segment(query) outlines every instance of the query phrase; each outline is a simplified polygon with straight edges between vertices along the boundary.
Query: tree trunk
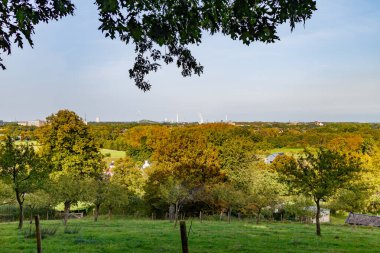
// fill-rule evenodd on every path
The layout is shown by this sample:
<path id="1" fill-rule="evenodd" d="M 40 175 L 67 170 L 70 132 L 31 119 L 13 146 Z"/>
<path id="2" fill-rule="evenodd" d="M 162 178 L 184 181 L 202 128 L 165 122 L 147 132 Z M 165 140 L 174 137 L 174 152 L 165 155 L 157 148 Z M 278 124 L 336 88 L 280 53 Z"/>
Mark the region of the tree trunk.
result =
<path id="1" fill-rule="evenodd" d="M 16 191 L 16 195 L 17 201 L 19 205 L 19 222 L 18 229 L 22 229 L 23 226 L 24 216 L 23 202 L 24 202 L 23 194 L 20 194 L 17 189 Z"/>
<path id="2" fill-rule="evenodd" d="M 320 220 L 320 201 L 318 198 L 315 202 L 317 207 L 316 218 L 316 232 L 317 236 L 321 236 Z"/>
<path id="3" fill-rule="evenodd" d="M 352 212 L 350 212 L 350 216 L 351 214 L 354 218 L 353 221 L 354 219 L 354 224 L 353 228 L 356 229 L 356 218 L 357 216 Z"/>
<path id="4" fill-rule="evenodd" d="M 178 220 L 180 208 L 179 201 L 177 201 L 175 207 L 176 208 L 175 213 L 175 221 L 174 228 L 176 227 Z"/>
<path id="5" fill-rule="evenodd" d="M 176 211 L 175 209 L 175 220 L 178 221 L 179 213 L 179 203 L 177 200 L 175 207 Z"/>
<path id="6" fill-rule="evenodd" d="M 257 217 L 256 220 L 256 224 L 259 224 L 260 223 L 261 209 L 262 208 L 258 209 Z"/>
<path id="7" fill-rule="evenodd" d="M 98 220 L 100 205 L 101 204 L 96 204 L 95 209 L 94 221 L 97 222 Z"/>
<path id="8" fill-rule="evenodd" d="M 200 221 L 202 224 L 202 211 L 200 211 L 199 216 Z"/>
<path id="9" fill-rule="evenodd" d="M 34 223 L 33 222 L 33 208 L 30 207 L 30 224 Z"/>
<path id="10" fill-rule="evenodd" d="M 20 210 L 19 218 L 19 222 L 18 229 L 22 229 L 23 226 L 24 216 L 23 204 L 21 204 L 23 203 L 19 204 L 19 212 Z"/>
<path id="11" fill-rule="evenodd" d="M 71 201 L 65 201 L 64 204 L 64 224 L 66 227 L 67 223 L 69 216 L 71 204 Z"/>
<path id="12" fill-rule="evenodd" d="M 40 219 L 39 215 L 36 215 L 35 218 L 35 222 L 36 228 L 35 232 L 36 236 L 37 248 L 37 253 L 42 253 L 42 241 L 41 232 L 40 223 Z"/>
<path id="13" fill-rule="evenodd" d="M 112 206 L 108 206 L 108 214 L 110 220 L 112 216 Z"/>
<path id="14" fill-rule="evenodd" d="M 170 222 L 173 222 L 175 218 L 175 208 L 174 204 L 170 204 L 169 209 L 169 218 Z"/>
<path id="15" fill-rule="evenodd" d="M 231 222 L 231 216 L 232 208 L 230 207 L 228 211 L 228 221 L 230 225 Z"/>

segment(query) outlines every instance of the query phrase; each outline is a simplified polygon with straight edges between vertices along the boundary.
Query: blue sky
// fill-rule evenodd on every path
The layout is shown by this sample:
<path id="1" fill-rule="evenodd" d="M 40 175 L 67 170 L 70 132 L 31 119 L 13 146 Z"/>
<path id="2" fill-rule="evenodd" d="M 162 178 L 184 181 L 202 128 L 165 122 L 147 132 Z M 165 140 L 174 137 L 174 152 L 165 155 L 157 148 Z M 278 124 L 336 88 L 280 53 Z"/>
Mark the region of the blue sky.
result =
<path id="1" fill-rule="evenodd" d="M 228 120 L 241 121 L 345 121 L 380 122 L 380 1 L 370 0 L 317 0 L 318 10 L 304 27 L 301 23 L 292 34 L 289 27 L 284 25 L 279 28 L 280 41 L 274 44 L 253 44 L 248 47 L 221 35 L 211 36 L 205 35 L 201 46 L 192 48 L 195 56 L 206 67 L 202 77 L 183 78 L 175 66 L 163 66 L 161 70 L 149 76 L 153 89 L 146 93 L 140 91 L 128 77 L 128 69 L 132 66 L 134 57 L 133 47 L 107 39 L 97 29 L 99 25 L 96 7 L 89 1 L 76 1 L 76 15 L 47 25 L 39 25 L 34 36 L 35 48 L 26 47 L 22 50 L 14 48 L 12 56 L 3 56 L 8 69 L 0 72 L 0 120 L 25 120 L 42 119 L 60 109 L 67 108 L 92 121 L 98 116 L 103 121 L 128 121 L 148 119 L 161 121 L 175 119 L 177 112 L 181 121 L 197 121 L 200 112 L 207 121 L 221 121 L 228 115 Z"/>

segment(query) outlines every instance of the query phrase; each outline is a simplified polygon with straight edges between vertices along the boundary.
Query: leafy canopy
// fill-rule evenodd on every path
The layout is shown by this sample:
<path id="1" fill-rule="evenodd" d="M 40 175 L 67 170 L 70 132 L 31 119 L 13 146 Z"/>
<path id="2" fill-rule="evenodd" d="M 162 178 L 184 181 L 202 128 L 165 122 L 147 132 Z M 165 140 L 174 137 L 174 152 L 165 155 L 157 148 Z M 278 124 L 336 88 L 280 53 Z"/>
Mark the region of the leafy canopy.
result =
<path id="1" fill-rule="evenodd" d="M 94 176 L 101 170 L 103 165 L 101 162 L 102 157 L 97 144 L 90 132 L 88 126 L 84 123 L 80 117 L 73 112 L 68 110 L 61 110 L 47 118 L 47 123 L 45 126 L 38 128 L 38 140 L 41 145 L 40 150 L 52 163 L 54 172 L 59 174 L 84 175 Z"/>
<path id="2" fill-rule="evenodd" d="M 8 136 L 4 144 L 0 143 L 0 180 L 4 180 L 4 182 L 12 186 L 19 208 L 19 223 L 18 227 L 20 230 L 23 226 L 23 206 L 26 195 L 33 192 L 38 189 L 44 178 L 46 178 L 48 174 L 48 168 L 43 160 L 34 152 L 34 148 L 28 145 L 22 145 L 16 146 L 12 138 Z M 4 191 L 1 188 L 0 191 Z"/>
<path id="3" fill-rule="evenodd" d="M 296 24 L 310 18 L 316 7 L 316 0 L 207 0 L 181 0 L 177 1 L 167 0 L 96 0 L 101 24 L 99 28 L 105 36 L 114 39 L 119 39 L 127 44 L 131 43 L 135 44 L 135 63 L 129 71 L 130 78 L 134 79 L 136 86 L 144 91 L 150 90 L 151 86 L 146 77 L 150 72 L 158 70 L 162 63 L 169 64 L 175 62 L 178 68 L 182 69 L 181 74 L 186 77 L 193 74 L 200 75 L 203 71 L 203 67 L 192 54 L 188 46 L 201 44 L 203 33 L 215 34 L 220 33 L 235 40 L 239 40 L 248 45 L 256 41 L 267 43 L 272 43 L 279 39 L 277 32 L 277 28 L 280 24 L 289 23 L 292 31 Z M 70 0 L 37 0 L 21 1 L 1 0 L 0 5 L 0 48 L 5 53 L 11 54 L 12 39 L 19 47 L 23 47 L 23 37 L 27 40 L 29 44 L 33 47 L 32 35 L 36 24 L 60 18 L 64 16 L 73 14 L 74 6 Z M 5 68 L 2 63 L 0 58 L 0 67 Z"/>
<path id="4" fill-rule="evenodd" d="M 8 136 L 4 144 L 0 144 L 0 177 L 5 183 L 10 184 L 16 193 L 16 198 L 23 198 L 25 194 L 30 193 L 37 189 L 46 177 L 49 172 L 49 169 L 43 159 L 36 154 L 33 147 L 28 145 L 15 145 L 14 141 Z"/>
<path id="5" fill-rule="evenodd" d="M 33 47 L 32 35 L 36 24 L 43 22 L 47 23 L 51 20 L 57 20 L 65 16 L 73 14 L 74 6 L 70 0 L 32 0 L 28 1 L 8 0 L 2 0 L 0 3 L 0 50 L 4 53 L 11 54 L 11 46 L 14 42 L 18 47 L 23 48 L 24 43 L 23 40 L 25 40 Z M 5 66 L 2 62 L 2 58 L 0 56 L 0 68 L 5 69 Z"/>
<path id="6" fill-rule="evenodd" d="M 329 197 L 335 194 L 337 190 L 344 187 L 356 174 L 362 170 L 362 164 L 359 158 L 326 149 L 320 148 L 316 154 L 306 150 L 304 156 L 297 159 L 290 158 L 285 156 L 275 159 L 274 164 L 281 179 L 290 186 L 293 191 L 309 196 L 313 197 L 314 201 L 325 200 Z"/>

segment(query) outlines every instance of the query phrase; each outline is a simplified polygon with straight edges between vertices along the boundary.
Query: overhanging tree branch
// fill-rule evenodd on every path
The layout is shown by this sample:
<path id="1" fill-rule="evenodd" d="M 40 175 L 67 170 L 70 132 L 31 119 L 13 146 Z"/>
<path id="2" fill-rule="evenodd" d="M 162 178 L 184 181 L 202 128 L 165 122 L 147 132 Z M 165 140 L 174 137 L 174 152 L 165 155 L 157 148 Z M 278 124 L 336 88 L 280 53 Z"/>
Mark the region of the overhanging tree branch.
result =
<path id="1" fill-rule="evenodd" d="M 316 0 L 258 0 L 254 1 L 246 0 L 181 0 L 177 1 L 161 0 L 96 0 L 95 4 L 98 8 L 100 25 L 99 29 L 107 38 L 118 39 L 127 44 L 134 43 L 136 56 L 133 66 L 129 71 L 129 76 L 134 80 L 137 87 L 144 91 L 150 90 L 151 86 L 146 77 L 150 72 L 156 72 L 161 65 L 175 62 L 184 77 L 203 74 L 203 67 L 191 53 L 190 46 L 202 43 L 203 34 L 208 33 L 212 35 L 220 33 L 234 40 L 240 40 L 244 45 L 249 45 L 253 42 L 273 43 L 280 39 L 277 34 L 277 26 L 288 22 L 292 31 L 297 23 L 304 22 L 310 18 L 316 9 Z M 57 20 L 65 16 L 73 14 L 74 6 L 70 0 L 38 0 L 20 1 L 2 0 L 0 4 L 0 49 L 6 54 L 11 54 L 12 40 L 18 47 L 23 48 L 23 40 L 27 40 L 28 44 L 33 46 L 32 36 L 35 25 L 41 22 L 47 23 L 51 20 Z M 0 57 L 0 68 L 5 68 Z"/>

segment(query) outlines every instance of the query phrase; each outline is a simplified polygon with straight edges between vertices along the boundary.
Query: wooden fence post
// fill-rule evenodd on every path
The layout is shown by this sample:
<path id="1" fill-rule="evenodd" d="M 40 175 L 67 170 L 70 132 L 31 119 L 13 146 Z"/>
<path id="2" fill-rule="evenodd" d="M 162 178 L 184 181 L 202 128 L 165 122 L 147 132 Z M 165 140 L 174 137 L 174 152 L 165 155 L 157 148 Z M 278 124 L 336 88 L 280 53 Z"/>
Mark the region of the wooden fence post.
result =
<path id="1" fill-rule="evenodd" d="M 34 216 L 35 220 L 36 230 L 36 235 L 37 249 L 37 253 L 42 253 L 42 245 L 41 240 L 42 242 L 41 234 L 40 223 L 40 219 L 39 215 L 35 215 L 37 216 Z"/>
<path id="2" fill-rule="evenodd" d="M 180 232 L 181 236 L 182 250 L 183 253 L 187 253 L 189 252 L 188 249 L 188 240 L 187 236 L 186 225 L 185 221 L 180 221 Z"/>

